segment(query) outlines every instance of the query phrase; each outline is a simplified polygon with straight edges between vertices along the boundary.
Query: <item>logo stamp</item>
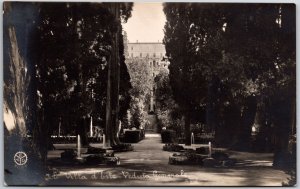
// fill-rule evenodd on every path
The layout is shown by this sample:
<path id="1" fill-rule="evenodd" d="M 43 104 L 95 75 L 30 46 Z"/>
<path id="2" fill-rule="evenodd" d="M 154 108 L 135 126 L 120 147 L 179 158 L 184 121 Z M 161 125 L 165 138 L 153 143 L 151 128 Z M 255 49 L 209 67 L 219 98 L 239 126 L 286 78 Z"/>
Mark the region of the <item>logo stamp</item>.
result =
<path id="1" fill-rule="evenodd" d="M 14 161 L 16 164 L 21 166 L 26 164 L 28 160 L 27 154 L 24 152 L 21 151 L 17 152 L 14 156 Z"/>

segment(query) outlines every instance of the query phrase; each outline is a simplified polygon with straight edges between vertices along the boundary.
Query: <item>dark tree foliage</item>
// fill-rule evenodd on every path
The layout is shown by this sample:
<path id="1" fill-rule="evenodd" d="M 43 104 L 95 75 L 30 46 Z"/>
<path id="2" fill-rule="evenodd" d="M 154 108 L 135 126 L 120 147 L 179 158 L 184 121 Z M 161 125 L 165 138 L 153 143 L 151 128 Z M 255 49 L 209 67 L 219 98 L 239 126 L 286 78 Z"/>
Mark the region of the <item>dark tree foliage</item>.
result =
<path id="1" fill-rule="evenodd" d="M 130 77 L 128 69 L 126 64 L 125 64 L 124 45 L 123 35 L 120 33 L 119 43 L 120 59 L 120 92 L 121 96 L 120 101 L 119 119 L 123 122 L 125 121 L 127 114 L 127 109 L 128 111 L 130 107 L 131 97 L 129 92 L 132 87 L 131 83 L 130 82 Z"/>
<path id="2" fill-rule="evenodd" d="M 71 134 L 80 134 L 82 139 L 83 144 L 87 144 L 86 136 L 88 123 L 92 115 L 96 124 L 105 125 L 105 115 L 107 84 L 107 66 L 111 60 L 112 42 L 112 37 L 113 33 L 117 32 L 117 24 L 113 15 L 108 8 L 110 4 L 92 3 L 40 3 L 40 23 L 38 27 L 39 33 L 36 43 L 36 50 L 39 55 L 36 67 L 38 99 L 39 127 L 43 127 L 44 135 L 37 131 L 36 137 L 48 137 L 57 129 L 59 120 L 61 120 L 64 132 Z M 121 76 L 121 88 L 120 92 L 121 98 L 121 112 L 127 111 L 129 100 L 128 91 L 130 87 L 129 78 L 123 55 L 123 48 L 120 44 L 120 54 Z M 125 22 L 130 14 L 131 6 L 124 6 L 120 10 L 122 18 Z M 120 113 L 120 120 L 125 114 Z"/>
<path id="3" fill-rule="evenodd" d="M 126 63 L 128 68 L 131 79 L 132 88 L 130 91 L 131 98 L 132 98 L 130 106 L 130 111 L 128 114 L 128 120 L 130 127 L 133 127 L 141 129 L 145 127 L 148 113 L 148 106 L 150 102 L 150 98 L 151 90 L 153 87 L 153 78 L 151 74 L 151 68 L 148 61 L 145 59 L 138 59 L 134 58 L 132 59 L 128 59 Z"/>
<path id="4" fill-rule="evenodd" d="M 164 127 L 167 129 L 171 129 L 176 131 L 177 136 L 181 136 L 182 131 L 181 122 L 181 118 L 182 116 L 180 110 L 174 100 L 169 80 L 169 73 L 167 68 L 161 68 L 158 74 L 154 77 L 155 88 L 154 92 L 156 109 L 156 113 L 158 120 L 158 128 L 160 129 Z"/>
<path id="5" fill-rule="evenodd" d="M 170 71 L 170 82 L 173 92 L 175 101 L 178 103 L 181 108 L 185 118 L 185 132 L 186 144 L 190 144 L 191 140 L 190 139 L 191 136 L 190 129 L 191 116 L 192 112 L 198 111 L 203 108 L 203 98 L 206 96 L 207 86 L 202 75 L 198 73 L 200 72 L 199 67 L 193 56 L 191 49 L 191 42 L 189 31 L 192 23 L 190 19 L 192 13 L 189 4 L 184 4 L 177 3 L 175 4 L 165 4 L 164 10 L 167 18 L 167 22 L 165 26 L 165 35 L 164 42 L 166 46 L 166 53 L 171 63 L 169 67 Z"/>
<path id="6" fill-rule="evenodd" d="M 294 123 L 295 75 L 295 6 L 290 4 L 194 4 L 166 3 L 164 9 L 167 19 L 164 42 L 166 46 L 167 55 L 170 59 L 170 81 L 176 102 L 187 112 L 187 107 L 194 108 L 198 106 L 202 107 L 207 111 L 206 123 L 216 131 L 216 137 L 222 145 L 224 141 L 232 141 L 233 148 L 243 150 L 250 149 L 251 128 L 257 115 L 270 125 L 274 125 L 273 131 L 285 133 L 285 139 L 278 139 L 277 143 L 282 140 L 287 144 L 290 127 Z M 286 145 L 280 144 L 281 148 L 286 149 Z M 258 115 L 260 112 L 264 112 L 264 116 Z M 257 108 L 264 109 L 257 112 Z M 291 38 L 287 39 L 289 34 Z"/>

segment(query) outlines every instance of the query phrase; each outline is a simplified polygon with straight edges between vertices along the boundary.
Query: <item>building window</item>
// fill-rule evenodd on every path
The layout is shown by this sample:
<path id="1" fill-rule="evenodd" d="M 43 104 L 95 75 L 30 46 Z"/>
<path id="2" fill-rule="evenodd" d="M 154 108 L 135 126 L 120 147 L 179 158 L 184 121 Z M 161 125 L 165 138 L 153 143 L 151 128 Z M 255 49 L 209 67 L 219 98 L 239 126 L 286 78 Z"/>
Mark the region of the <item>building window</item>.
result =
<path id="1" fill-rule="evenodd" d="M 131 50 L 133 50 L 133 47 L 131 47 Z"/>
<path id="2" fill-rule="evenodd" d="M 142 53 L 140 53 L 140 57 L 142 57 Z"/>
<path id="3" fill-rule="evenodd" d="M 131 53 L 131 57 L 133 58 L 133 53 Z"/>
<path id="4" fill-rule="evenodd" d="M 157 54 L 153 53 L 153 57 L 156 57 L 156 55 Z"/>

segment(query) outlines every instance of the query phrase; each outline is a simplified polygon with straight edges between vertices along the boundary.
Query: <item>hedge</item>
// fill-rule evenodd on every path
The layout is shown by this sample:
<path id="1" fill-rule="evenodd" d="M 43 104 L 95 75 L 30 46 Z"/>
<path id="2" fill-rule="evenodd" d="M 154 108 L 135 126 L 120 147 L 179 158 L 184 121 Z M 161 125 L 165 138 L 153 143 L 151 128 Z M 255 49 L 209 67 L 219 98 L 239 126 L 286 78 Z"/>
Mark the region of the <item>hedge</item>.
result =
<path id="1" fill-rule="evenodd" d="M 144 137 L 144 132 L 141 130 L 127 130 L 124 135 L 123 142 L 128 143 L 136 143 L 143 139 Z"/>
<path id="2" fill-rule="evenodd" d="M 172 130 L 163 130 L 162 129 L 161 134 L 162 143 L 172 143 L 176 142 L 176 132 Z"/>

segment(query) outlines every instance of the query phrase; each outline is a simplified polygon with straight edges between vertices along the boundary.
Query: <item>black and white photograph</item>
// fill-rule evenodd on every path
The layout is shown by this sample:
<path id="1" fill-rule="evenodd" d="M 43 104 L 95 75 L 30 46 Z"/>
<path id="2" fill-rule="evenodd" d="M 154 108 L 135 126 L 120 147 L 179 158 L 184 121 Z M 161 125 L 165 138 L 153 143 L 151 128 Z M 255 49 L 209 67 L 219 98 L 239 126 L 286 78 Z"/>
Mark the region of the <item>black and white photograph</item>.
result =
<path id="1" fill-rule="evenodd" d="M 240 186 L 297 186 L 296 161 L 296 4 L 287 2 L 277 3 L 241 3 L 177 2 L 91 2 L 3 1 L 3 97 L 4 185 L 9 186 L 150 186 Z"/>

